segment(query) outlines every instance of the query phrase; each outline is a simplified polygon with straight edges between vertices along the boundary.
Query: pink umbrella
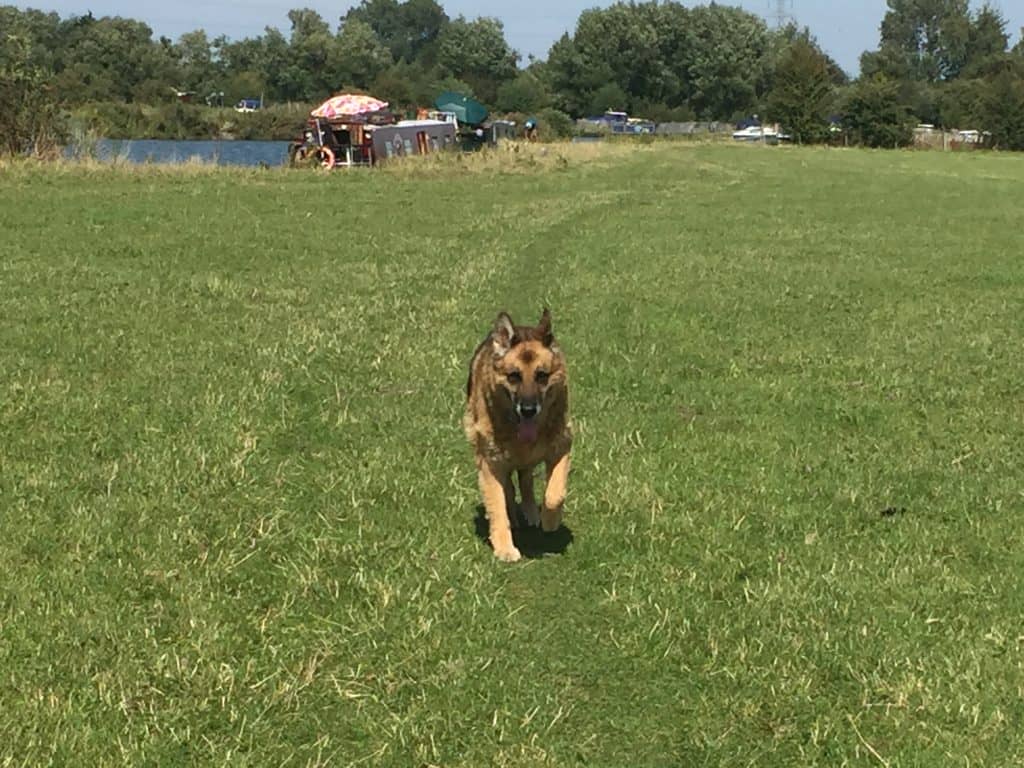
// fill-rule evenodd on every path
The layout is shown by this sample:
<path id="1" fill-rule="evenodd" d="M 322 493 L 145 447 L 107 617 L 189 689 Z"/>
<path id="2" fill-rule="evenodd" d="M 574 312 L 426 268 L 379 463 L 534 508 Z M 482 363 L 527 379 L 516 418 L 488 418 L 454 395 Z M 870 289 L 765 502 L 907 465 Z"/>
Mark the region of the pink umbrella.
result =
<path id="1" fill-rule="evenodd" d="M 353 116 L 382 111 L 388 107 L 388 102 L 384 102 L 367 95 L 355 94 L 339 94 L 327 100 L 311 113 L 312 116 L 330 119 L 341 116 Z"/>

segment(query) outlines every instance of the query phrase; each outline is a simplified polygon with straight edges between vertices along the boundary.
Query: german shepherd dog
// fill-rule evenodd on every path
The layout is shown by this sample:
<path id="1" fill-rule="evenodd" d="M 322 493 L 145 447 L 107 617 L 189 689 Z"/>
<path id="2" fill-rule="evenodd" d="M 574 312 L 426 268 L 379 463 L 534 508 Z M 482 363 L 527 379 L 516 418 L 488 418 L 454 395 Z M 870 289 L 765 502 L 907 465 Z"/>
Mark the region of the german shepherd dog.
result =
<path id="1" fill-rule="evenodd" d="M 522 555 L 513 543 L 511 528 L 521 515 L 527 524 L 551 532 L 560 528 L 570 462 L 572 435 L 568 415 L 568 382 L 564 355 L 553 337 L 550 312 L 545 308 L 537 326 L 517 326 L 505 311 L 497 316 L 492 330 L 475 351 L 470 368 L 464 424 L 466 435 L 473 448 L 480 489 L 489 523 L 489 536 L 496 558 L 506 562 L 517 562 Z M 538 510 L 533 488 L 533 470 L 541 461 L 546 464 L 547 482 L 542 508 Z M 517 473 L 521 502 L 516 506 L 512 474 Z"/>

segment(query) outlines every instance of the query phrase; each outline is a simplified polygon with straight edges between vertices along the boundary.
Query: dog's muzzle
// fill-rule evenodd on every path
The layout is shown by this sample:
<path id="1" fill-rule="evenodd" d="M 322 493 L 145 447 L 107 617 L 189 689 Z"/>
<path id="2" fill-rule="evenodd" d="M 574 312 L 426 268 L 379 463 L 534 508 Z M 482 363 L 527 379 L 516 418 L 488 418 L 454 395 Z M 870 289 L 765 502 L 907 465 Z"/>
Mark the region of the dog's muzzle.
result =
<path id="1" fill-rule="evenodd" d="M 536 402 L 528 403 L 520 402 L 516 404 L 516 412 L 522 421 L 530 420 L 537 416 L 540 412 L 541 408 L 540 404 Z"/>

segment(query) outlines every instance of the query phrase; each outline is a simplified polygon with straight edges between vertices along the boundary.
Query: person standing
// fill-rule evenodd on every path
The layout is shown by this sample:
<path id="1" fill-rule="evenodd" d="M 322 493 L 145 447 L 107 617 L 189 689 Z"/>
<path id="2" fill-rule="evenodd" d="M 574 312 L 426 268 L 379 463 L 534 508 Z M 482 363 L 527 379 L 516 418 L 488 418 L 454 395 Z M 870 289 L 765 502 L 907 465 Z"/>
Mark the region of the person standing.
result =
<path id="1" fill-rule="evenodd" d="M 535 142 L 537 139 L 537 134 L 538 126 L 536 118 L 530 117 L 525 124 L 525 131 L 526 139 L 531 142 Z"/>

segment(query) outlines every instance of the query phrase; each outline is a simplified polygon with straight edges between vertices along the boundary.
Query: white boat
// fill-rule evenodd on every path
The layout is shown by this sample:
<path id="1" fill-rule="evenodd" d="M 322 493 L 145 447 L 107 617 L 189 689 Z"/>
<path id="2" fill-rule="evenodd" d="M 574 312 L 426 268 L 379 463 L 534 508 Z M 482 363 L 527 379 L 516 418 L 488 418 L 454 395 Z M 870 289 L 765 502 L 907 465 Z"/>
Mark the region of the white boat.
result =
<path id="1" fill-rule="evenodd" d="M 763 141 L 774 143 L 781 141 L 789 140 L 790 136 L 782 133 L 779 129 L 778 125 L 765 125 L 763 126 L 749 126 L 733 133 L 732 138 L 738 141 Z"/>

